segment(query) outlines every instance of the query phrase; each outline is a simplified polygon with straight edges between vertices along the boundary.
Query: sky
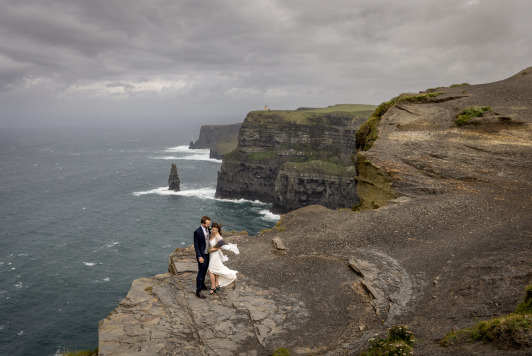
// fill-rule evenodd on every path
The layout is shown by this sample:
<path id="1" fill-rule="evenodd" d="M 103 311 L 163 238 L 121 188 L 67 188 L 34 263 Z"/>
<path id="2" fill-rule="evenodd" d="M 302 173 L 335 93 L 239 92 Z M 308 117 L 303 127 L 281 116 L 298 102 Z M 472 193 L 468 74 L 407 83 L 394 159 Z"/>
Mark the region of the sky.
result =
<path id="1" fill-rule="evenodd" d="M 154 125 L 216 124 L 242 122 L 248 112 L 265 108 L 291 110 L 300 107 L 322 107 L 345 103 L 378 104 L 404 92 L 416 92 L 434 87 L 462 83 L 479 84 L 502 80 L 532 65 L 532 0 L 407 0 L 144 0 L 0 0 L 0 128 L 21 126 Z"/>

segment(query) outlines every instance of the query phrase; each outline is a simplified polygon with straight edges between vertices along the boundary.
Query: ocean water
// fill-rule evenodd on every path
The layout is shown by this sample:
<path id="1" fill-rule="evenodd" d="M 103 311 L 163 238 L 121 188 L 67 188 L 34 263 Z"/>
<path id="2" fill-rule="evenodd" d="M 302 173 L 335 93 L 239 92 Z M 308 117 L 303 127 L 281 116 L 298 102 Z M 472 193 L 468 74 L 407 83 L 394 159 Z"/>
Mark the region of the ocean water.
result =
<path id="1" fill-rule="evenodd" d="M 273 227 L 280 216 L 269 213 L 270 205 L 258 202 L 218 200 L 214 198 L 217 173 L 222 161 L 208 158 L 209 150 L 188 150 L 188 143 L 199 136 L 199 127 L 186 130 L 154 129 L 13 129 L 0 131 L 0 355 L 56 355 L 63 350 L 92 349 L 98 346 L 98 322 L 109 314 L 126 295 L 133 280 L 166 272 L 169 256 L 175 248 L 191 244 L 193 230 L 198 227 L 201 216 L 206 215 L 223 224 L 225 230 L 245 230 L 254 236 L 263 229 Z M 181 192 L 167 191 L 168 177 L 172 163 L 176 163 L 181 183 Z"/>

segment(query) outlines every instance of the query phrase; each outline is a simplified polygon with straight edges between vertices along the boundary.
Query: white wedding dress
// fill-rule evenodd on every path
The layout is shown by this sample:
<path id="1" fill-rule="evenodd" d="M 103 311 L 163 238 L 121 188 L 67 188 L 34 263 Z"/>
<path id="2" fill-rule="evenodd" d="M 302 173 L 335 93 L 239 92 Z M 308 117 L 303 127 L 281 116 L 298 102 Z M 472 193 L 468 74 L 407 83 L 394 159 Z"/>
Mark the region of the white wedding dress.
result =
<path id="1" fill-rule="evenodd" d="M 224 287 L 228 285 L 234 281 L 237 277 L 237 271 L 229 269 L 222 263 L 228 259 L 222 253 L 220 249 L 209 254 L 209 262 L 208 271 L 213 273 L 218 276 L 220 286 Z M 230 250 L 237 253 L 238 249 L 235 244 L 229 244 L 221 246 L 224 249 Z M 219 235 L 210 240 L 210 248 L 214 247 L 217 243 L 217 242 L 223 238 Z"/>

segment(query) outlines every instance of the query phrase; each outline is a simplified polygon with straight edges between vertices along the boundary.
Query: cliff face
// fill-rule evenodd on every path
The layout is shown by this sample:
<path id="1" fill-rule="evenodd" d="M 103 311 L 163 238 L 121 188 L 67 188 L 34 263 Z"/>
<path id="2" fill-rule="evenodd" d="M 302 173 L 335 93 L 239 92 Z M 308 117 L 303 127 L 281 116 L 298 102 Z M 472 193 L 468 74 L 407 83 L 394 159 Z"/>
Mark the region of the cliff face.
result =
<path id="1" fill-rule="evenodd" d="M 531 181 L 532 172 L 524 170 L 520 175 L 508 173 L 510 166 L 519 169 L 530 163 L 530 155 L 532 91 L 532 67 L 507 79 L 493 83 L 478 85 L 459 85 L 446 88 L 436 88 L 417 94 L 403 94 L 382 105 L 380 115 L 373 115 L 373 128 L 357 132 L 359 150 L 356 161 L 359 174 L 358 191 L 364 206 L 371 208 L 385 205 L 387 201 L 398 196 L 416 197 L 427 194 L 441 194 L 467 182 L 500 181 L 509 185 L 511 181 Z M 459 119 L 466 111 L 474 113 L 463 124 Z M 372 137 L 379 137 L 374 142 Z"/>
<path id="2" fill-rule="evenodd" d="M 221 198 L 258 200 L 275 204 L 275 210 L 282 211 L 327 201 L 330 208 L 351 207 L 351 203 L 357 201 L 356 192 L 352 189 L 355 170 L 347 171 L 347 167 L 352 166 L 350 158 L 354 150 L 356 129 L 369 115 L 368 106 L 357 106 L 346 105 L 321 109 L 313 109 L 302 111 L 255 111 L 248 114 L 240 130 L 237 149 L 225 156 L 218 177 L 216 196 Z M 285 166 L 286 162 L 302 163 L 311 161 L 318 161 L 331 168 L 329 172 L 308 166 L 303 169 L 296 169 L 292 166 Z M 346 199 L 335 193 L 341 191 L 353 195 Z M 304 188 L 297 183 L 298 179 L 305 181 Z M 339 189 L 327 190 L 335 184 Z"/>
<path id="3" fill-rule="evenodd" d="M 320 161 L 309 161 L 304 163 L 286 162 L 276 176 L 274 190 L 274 199 L 271 211 L 275 213 L 283 214 L 302 207 L 314 204 L 318 204 L 328 208 L 335 209 L 339 207 L 352 207 L 359 204 L 359 200 L 357 195 L 354 166 L 345 167 Z"/>
<path id="4" fill-rule="evenodd" d="M 387 327 L 405 324 L 417 340 L 413 347 L 415 355 L 530 355 L 532 351 L 531 334 L 516 333 L 512 339 L 461 342 L 458 337 L 451 346 L 443 347 L 439 342 L 448 332 L 471 327 L 482 321 L 512 313 L 522 300 L 526 286 L 532 284 L 530 242 L 532 238 L 532 67 L 506 80 L 494 83 L 436 89 L 443 94 L 427 96 L 434 91 L 402 97 L 386 106 L 370 128 L 359 136 L 360 150 L 354 158 L 359 167 L 358 186 L 362 204 L 375 208 L 356 213 L 350 210 L 332 210 L 316 205 L 294 210 L 284 215 L 276 227 L 257 236 L 224 236 L 239 246 L 240 254 L 231 256 L 226 266 L 239 271 L 237 282 L 219 294 L 204 300 L 194 297 L 196 270 L 193 248 L 179 249 L 170 257 L 169 274 L 134 281 L 129 294 L 108 317 L 99 323 L 99 352 L 103 355 L 182 355 L 271 355 L 278 347 L 287 347 L 293 355 L 356 355 L 367 350 L 370 338 L 387 336 Z M 456 124 L 457 114 L 470 107 L 492 108 L 465 125 Z M 288 165 L 284 169 L 307 177 L 304 166 Z"/>
<path id="5" fill-rule="evenodd" d="M 236 148 L 238 140 L 238 134 L 241 126 L 241 122 L 236 124 L 222 125 L 205 125 L 201 126 L 199 139 L 195 143 L 191 142 L 189 146 L 190 149 L 210 149 L 210 158 L 222 159 L 225 154 L 232 151 Z"/>

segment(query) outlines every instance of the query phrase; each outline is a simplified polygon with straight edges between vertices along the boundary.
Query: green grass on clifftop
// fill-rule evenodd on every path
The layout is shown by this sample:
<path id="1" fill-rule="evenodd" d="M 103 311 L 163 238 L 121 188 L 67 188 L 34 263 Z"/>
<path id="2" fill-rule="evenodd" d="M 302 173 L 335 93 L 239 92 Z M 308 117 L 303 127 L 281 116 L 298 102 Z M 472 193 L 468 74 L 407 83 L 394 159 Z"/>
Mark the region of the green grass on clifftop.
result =
<path id="1" fill-rule="evenodd" d="M 377 338 L 369 340 L 370 346 L 369 350 L 359 355 L 361 356 L 392 356 L 413 355 L 413 343 L 414 341 L 412 332 L 408 331 L 405 325 L 400 325 L 389 329 L 388 339 Z"/>
<path id="2" fill-rule="evenodd" d="M 430 92 L 432 93 L 414 94 L 402 94 L 386 102 L 380 104 L 366 121 L 366 122 L 362 124 L 356 133 L 356 148 L 360 150 L 367 150 L 372 147 L 373 143 L 378 137 L 378 125 L 382 116 L 393 106 L 398 103 L 403 101 L 412 102 L 423 102 L 427 101 L 431 98 L 444 94 L 441 92 Z"/>
<path id="3" fill-rule="evenodd" d="M 300 125 L 304 125 L 315 124 L 317 120 L 323 119 L 325 114 L 331 114 L 327 116 L 333 120 L 336 119 L 359 118 L 363 119 L 369 117 L 375 108 L 375 105 L 355 104 L 343 104 L 326 107 L 327 108 L 316 108 L 297 110 L 280 110 L 258 111 L 251 111 L 245 120 L 250 121 L 264 123 L 270 123 L 289 122 Z"/>
<path id="4" fill-rule="evenodd" d="M 447 334 L 441 341 L 441 346 L 449 346 L 459 343 L 463 343 L 479 341 L 490 343 L 499 348 L 504 348 L 508 347 L 515 348 L 532 348 L 532 285 L 528 285 L 525 291 L 525 296 L 523 302 L 519 304 L 514 313 L 478 323 L 473 327 L 456 331 Z"/>

